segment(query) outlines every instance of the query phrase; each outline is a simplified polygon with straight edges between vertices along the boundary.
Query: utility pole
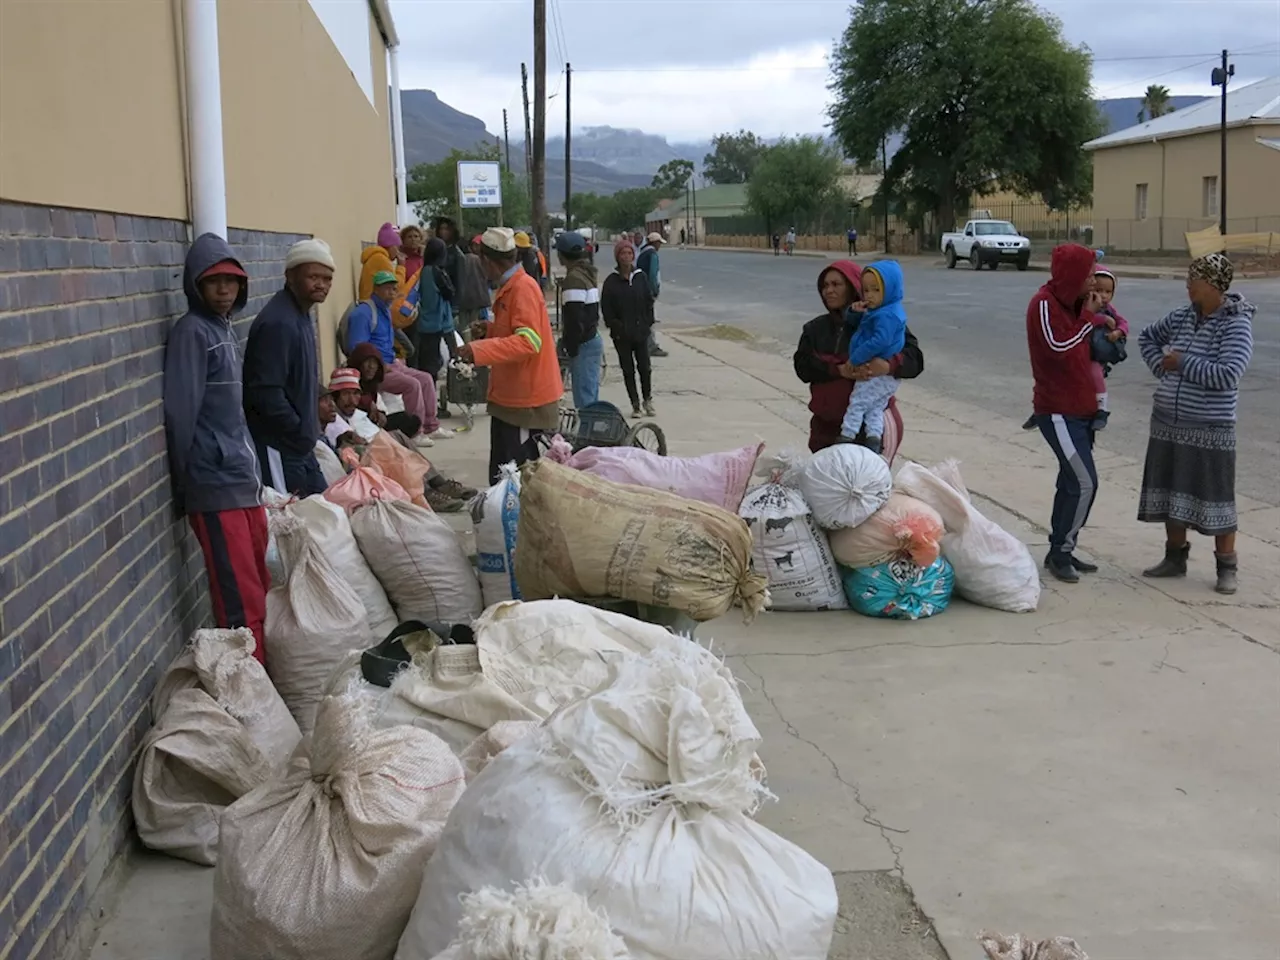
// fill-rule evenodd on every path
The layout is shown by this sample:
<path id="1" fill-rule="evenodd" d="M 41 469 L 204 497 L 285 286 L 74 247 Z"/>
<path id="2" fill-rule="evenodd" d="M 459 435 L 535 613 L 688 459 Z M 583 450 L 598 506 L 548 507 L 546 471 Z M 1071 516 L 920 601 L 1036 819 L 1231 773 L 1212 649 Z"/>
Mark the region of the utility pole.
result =
<path id="1" fill-rule="evenodd" d="M 510 145 L 509 136 L 508 111 L 504 107 L 503 112 L 503 129 L 504 133 L 503 137 L 505 146 L 506 168 L 509 174 L 511 171 Z"/>
<path id="2" fill-rule="evenodd" d="M 693 244 L 696 248 L 698 244 L 697 236 L 698 230 L 697 198 L 696 187 L 696 175 L 691 181 L 692 215 L 693 215 L 692 228 Z"/>
<path id="3" fill-rule="evenodd" d="M 525 140 L 524 150 L 526 182 L 531 184 L 532 178 L 532 128 L 530 120 L 530 111 L 528 87 L 528 76 L 526 64 L 521 63 L 524 124 Z"/>
<path id="4" fill-rule="evenodd" d="M 534 49 L 533 159 L 532 164 L 533 177 L 532 204 L 533 227 L 541 249 L 547 250 L 547 236 L 548 218 L 546 202 L 545 163 L 546 131 L 546 0 L 534 0 L 533 7 Z"/>
<path id="5" fill-rule="evenodd" d="M 889 205 L 887 151 L 887 137 L 882 137 L 882 182 L 881 186 L 883 197 L 884 241 L 884 252 L 887 254 L 891 253 L 889 231 Z"/>
<path id="6" fill-rule="evenodd" d="M 565 230 L 572 229 L 571 204 L 571 76 L 572 72 L 571 65 L 566 61 L 565 66 L 565 155 L 564 162 L 565 192 L 564 207 Z"/>
<path id="7" fill-rule="evenodd" d="M 1221 101 L 1220 142 L 1220 173 L 1218 189 L 1219 217 L 1219 230 L 1224 238 L 1227 234 L 1227 153 L 1228 81 L 1234 74 L 1234 65 L 1228 63 L 1228 50 L 1224 49 L 1222 53 L 1221 67 L 1213 69 L 1211 76 L 1211 84 L 1222 88 Z"/>

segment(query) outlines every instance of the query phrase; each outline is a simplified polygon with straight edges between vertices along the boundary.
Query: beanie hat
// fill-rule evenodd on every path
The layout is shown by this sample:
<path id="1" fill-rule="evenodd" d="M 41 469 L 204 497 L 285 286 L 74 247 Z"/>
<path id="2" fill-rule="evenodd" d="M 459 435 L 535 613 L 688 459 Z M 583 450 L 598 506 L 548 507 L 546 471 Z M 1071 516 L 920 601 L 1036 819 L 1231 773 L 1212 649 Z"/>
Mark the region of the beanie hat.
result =
<path id="1" fill-rule="evenodd" d="M 374 273 L 373 278 L 373 285 L 378 286 L 389 283 L 398 283 L 399 282 L 395 274 L 389 271 L 382 270 Z"/>
<path id="2" fill-rule="evenodd" d="M 523 231 L 515 232 L 513 239 L 515 246 L 522 249 L 531 247 L 532 243 L 529 234 Z"/>
<path id="3" fill-rule="evenodd" d="M 287 271 L 304 264 L 315 263 L 323 265 L 331 269 L 337 269 L 329 245 L 319 238 L 312 238 L 305 240 L 299 241 L 291 246 L 286 256 L 285 269 Z"/>
<path id="4" fill-rule="evenodd" d="M 377 234 L 377 244 L 385 248 L 401 246 L 401 237 L 395 226 L 389 222 L 382 225 Z"/>
<path id="5" fill-rule="evenodd" d="M 510 228 L 500 227 L 492 227 L 485 231 L 481 238 L 481 246 L 496 253 L 512 253 L 516 248 L 516 236 Z"/>
<path id="6" fill-rule="evenodd" d="M 614 255 L 615 261 L 620 260 L 620 254 L 624 248 L 631 250 L 634 256 L 635 248 L 629 239 L 624 237 L 615 242 L 614 247 Z"/>
<path id="7" fill-rule="evenodd" d="M 361 390 L 359 372 L 351 368 L 336 368 L 331 373 L 328 387 L 330 392 L 337 392 L 348 389 Z"/>

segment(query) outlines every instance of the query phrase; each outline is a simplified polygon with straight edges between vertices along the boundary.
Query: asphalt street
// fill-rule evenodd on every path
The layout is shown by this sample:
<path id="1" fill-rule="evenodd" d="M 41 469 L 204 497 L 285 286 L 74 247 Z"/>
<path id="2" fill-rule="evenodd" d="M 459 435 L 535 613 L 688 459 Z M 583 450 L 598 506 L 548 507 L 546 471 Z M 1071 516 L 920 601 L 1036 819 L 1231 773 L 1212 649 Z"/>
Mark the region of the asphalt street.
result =
<path id="1" fill-rule="evenodd" d="M 1047 278 L 1046 272 L 1018 272 L 1011 268 L 976 273 L 963 266 L 948 271 L 942 264 L 905 264 L 908 322 L 923 347 L 926 368 L 920 383 L 930 390 L 988 410 L 994 416 L 1020 422 L 1030 413 L 1031 382 L 1025 335 L 1025 310 L 1032 295 Z M 780 258 L 758 254 L 671 249 L 662 252 L 662 304 L 683 307 L 701 323 L 733 325 L 758 337 L 793 345 L 804 322 L 823 312 L 815 284 L 823 262 L 810 257 Z M 1241 280 L 1234 287 L 1256 305 L 1253 360 L 1241 388 L 1238 434 L 1237 493 L 1280 506 L 1280 279 Z M 1137 355 L 1136 333 L 1185 301 L 1185 286 L 1178 280 L 1120 278 L 1114 303 L 1133 328 L 1131 359 L 1115 368 L 1108 382 L 1113 416 L 1098 445 L 1114 452 L 1140 456 L 1146 445 L 1153 379 Z"/>

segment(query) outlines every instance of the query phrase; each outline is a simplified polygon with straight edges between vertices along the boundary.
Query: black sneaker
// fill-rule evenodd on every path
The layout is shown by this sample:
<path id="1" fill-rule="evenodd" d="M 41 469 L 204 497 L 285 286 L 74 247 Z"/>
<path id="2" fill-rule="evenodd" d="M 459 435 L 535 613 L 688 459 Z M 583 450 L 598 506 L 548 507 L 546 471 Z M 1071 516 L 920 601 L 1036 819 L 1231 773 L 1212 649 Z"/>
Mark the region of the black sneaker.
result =
<path id="1" fill-rule="evenodd" d="M 1022 429 L 1028 431 L 1037 429 L 1038 425 L 1035 414 L 1031 414 L 1022 424 Z"/>
<path id="2" fill-rule="evenodd" d="M 1079 583 L 1080 576 L 1072 562 L 1071 554 L 1065 554 L 1058 551 L 1051 551 L 1045 558 L 1045 568 L 1057 579 L 1066 583 Z"/>

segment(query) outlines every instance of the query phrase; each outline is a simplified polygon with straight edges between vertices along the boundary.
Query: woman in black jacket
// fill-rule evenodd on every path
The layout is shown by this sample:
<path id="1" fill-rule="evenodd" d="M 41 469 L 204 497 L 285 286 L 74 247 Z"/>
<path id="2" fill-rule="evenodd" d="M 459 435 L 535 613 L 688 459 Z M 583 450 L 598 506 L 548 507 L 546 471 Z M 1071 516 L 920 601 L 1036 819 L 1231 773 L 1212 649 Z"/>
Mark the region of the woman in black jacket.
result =
<path id="1" fill-rule="evenodd" d="M 635 267 L 635 248 L 626 238 L 618 240 L 614 248 L 617 270 L 604 279 L 601 297 L 601 315 L 617 350 L 634 418 L 642 414 L 641 402 L 643 398 L 643 415 L 655 416 L 652 397 L 650 356 L 648 350 L 649 333 L 654 321 L 654 300 L 647 276 Z M 640 376 L 640 392 L 636 391 L 636 372 Z"/>

